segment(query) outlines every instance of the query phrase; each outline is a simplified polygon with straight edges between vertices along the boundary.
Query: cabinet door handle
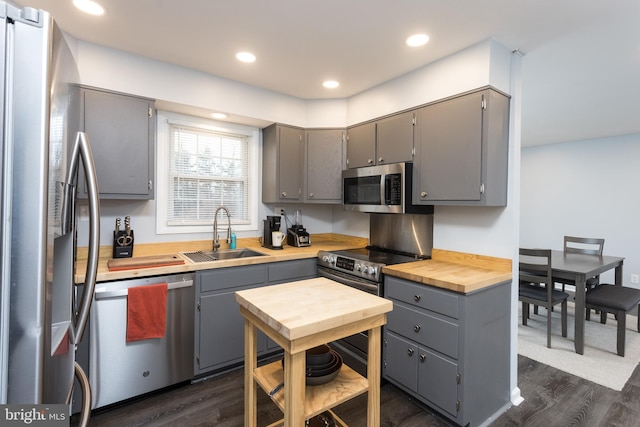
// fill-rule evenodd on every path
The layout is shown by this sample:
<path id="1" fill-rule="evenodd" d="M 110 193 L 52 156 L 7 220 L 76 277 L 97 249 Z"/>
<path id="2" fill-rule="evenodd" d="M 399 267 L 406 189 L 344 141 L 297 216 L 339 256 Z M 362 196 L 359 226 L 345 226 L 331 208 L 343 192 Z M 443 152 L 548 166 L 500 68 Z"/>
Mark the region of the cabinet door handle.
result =
<path id="1" fill-rule="evenodd" d="M 384 162 L 384 160 L 381 156 L 380 158 L 379 156 L 378 161 L 380 163 Z"/>
<path id="2" fill-rule="evenodd" d="M 287 193 L 286 192 L 282 192 L 281 195 L 284 199 L 285 198 L 287 197 Z"/>
<path id="3" fill-rule="evenodd" d="M 367 163 L 368 161 L 368 164 L 373 164 L 373 159 L 368 159 Z"/>
<path id="4" fill-rule="evenodd" d="M 414 294 L 414 300 L 415 302 L 419 302 L 421 299 L 421 295 L 416 294 L 415 296 Z"/>
<path id="5" fill-rule="evenodd" d="M 313 198 L 314 197 L 314 193 L 309 193 L 309 198 Z"/>
<path id="6" fill-rule="evenodd" d="M 418 333 L 419 331 L 420 333 L 421 327 L 421 326 L 416 324 L 414 327 L 414 332 Z"/>
<path id="7" fill-rule="evenodd" d="M 422 198 L 426 198 L 427 197 L 427 193 L 423 191 L 423 192 L 420 193 L 420 197 Z"/>
<path id="8" fill-rule="evenodd" d="M 420 362 L 424 363 L 426 360 L 426 355 L 424 354 L 420 354 L 419 358 Z"/>
<path id="9" fill-rule="evenodd" d="M 412 357 L 414 353 L 414 349 L 413 348 L 409 348 L 407 352 L 408 356 L 411 357 Z"/>

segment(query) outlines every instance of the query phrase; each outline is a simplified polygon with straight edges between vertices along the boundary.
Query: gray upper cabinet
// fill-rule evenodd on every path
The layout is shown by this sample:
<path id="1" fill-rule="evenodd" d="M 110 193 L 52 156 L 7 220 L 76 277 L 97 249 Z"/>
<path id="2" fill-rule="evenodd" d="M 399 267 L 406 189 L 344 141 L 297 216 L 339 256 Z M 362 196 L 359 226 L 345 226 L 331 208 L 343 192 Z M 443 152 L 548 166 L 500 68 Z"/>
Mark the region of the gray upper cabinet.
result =
<path id="1" fill-rule="evenodd" d="M 155 123 L 154 100 L 86 87 L 76 86 L 72 90 L 71 115 L 79 120 L 79 128 L 86 132 L 91 146 L 97 175 L 100 199 L 153 199 L 154 195 Z M 81 172 L 78 181 L 78 197 L 86 197 L 86 186 L 84 176 Z"/>
<path id="2" fill-rule="evenodd" d="M 413 111 L 409 111 L 402 113 L 393 115 L 382 119 L 376 122 L 376 164 L 386 164 L 404 162 L 410 162 L 413 160 L 414 138 L 414 126 L 415 120 Z"/>
<path id="3" fill-rule="evenodd" d="M 507 206 L 508 129 L 509 113 L 509 98 L 493 89 L 483 89 L 427 105 L 418 110 L 413 182 L 413 202 L 417 204 L 453 205 Z"/>
<path id="4" fill-rule="evenodd" d="M 370 122 L 347 128 L 347 140 L 346 144 L 347 162 L 347 168 L 353 168 L 375 165 L 375 150 L 376 127 L 375 122 Z"/>
<path id="5" fill-rule="evenodd" d="M 414 111 L 408 111 L 379 119 L 374 122 L 368 122 L 348 128 L 347 135 L 347 168 L 353 168 L 375 165 L 404 162 L 411 162 L 413 158 L 414 138 Z"/>
<path id="6" fill-rule="evenodd" d="M 262 198 L 264 203 L 289 202 L 298 202 L 302 201 L 303 167 L 303 145 L 304 129 L 278 124 L 274 124 L 263 129 L 263 181 Z"/>
<path id="7" fill-rule="evenodd" d="M 305 160 L 305 181 L 304 202 L 309 203 L 342 204 L 342 184 L 341 173 L 344 167 L 343 152 L 345 131 L 341 129 L 312 129 L 306 131 Z"/>

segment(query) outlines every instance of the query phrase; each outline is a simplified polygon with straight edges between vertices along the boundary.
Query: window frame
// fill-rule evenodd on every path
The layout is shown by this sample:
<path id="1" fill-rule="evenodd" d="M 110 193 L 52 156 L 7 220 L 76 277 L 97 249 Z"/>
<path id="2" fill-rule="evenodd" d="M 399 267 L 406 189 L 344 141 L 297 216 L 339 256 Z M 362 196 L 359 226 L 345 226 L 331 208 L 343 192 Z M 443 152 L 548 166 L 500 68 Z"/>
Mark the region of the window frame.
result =
<path id="1" fill-rule="evenodd" d="M 260 138 L 260 129 L 248 126 L 218 121 L 184 114 L 158 110 L 156 117 L 157 136 L 156 163 L 156 234 L 177 234 L 210 233 L 212 229 L 214 218 L 205 224 L 198 225 L 168 224 L 169 183 L 167 177 L 169 173 L 169 162 L 170 125 L 180 125 L 202 130 L 239 135 L 247 137 L 248 145 L 248 168 L 247 172 L 248 188 L 248 213 L 249 223 L 234 223 L 233 218 L 231 223 L 234 231 L 258 231 L 259 190 L 260 184 L 259 176 L 260 164 L 259 160 Z M 222 218 L 223 223 L 226 224 L 226 218 Z"/>

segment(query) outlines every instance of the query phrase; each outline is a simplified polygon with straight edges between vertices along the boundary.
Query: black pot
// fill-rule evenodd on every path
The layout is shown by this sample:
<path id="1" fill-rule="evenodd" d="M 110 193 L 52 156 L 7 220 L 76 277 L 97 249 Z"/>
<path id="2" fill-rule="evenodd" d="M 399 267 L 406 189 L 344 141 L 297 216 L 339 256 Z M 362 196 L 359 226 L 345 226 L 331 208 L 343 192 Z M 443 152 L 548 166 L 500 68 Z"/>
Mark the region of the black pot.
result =
<path id="1" fill-rule="evenodd" d="M 306 363 L 307 367 L 312 366 L 318 366 L 325 365 L 331 362 L 333 358 L 331 353 L 331 349 L 328 345 L 324 344 L 310 349 L 306 351 Z"/>

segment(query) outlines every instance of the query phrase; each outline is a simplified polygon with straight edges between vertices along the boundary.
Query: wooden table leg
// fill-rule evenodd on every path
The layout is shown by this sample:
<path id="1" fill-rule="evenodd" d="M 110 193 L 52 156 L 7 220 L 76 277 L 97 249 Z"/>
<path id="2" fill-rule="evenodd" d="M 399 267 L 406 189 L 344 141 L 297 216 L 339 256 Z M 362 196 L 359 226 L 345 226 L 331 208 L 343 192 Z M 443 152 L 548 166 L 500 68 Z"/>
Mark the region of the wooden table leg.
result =
<path id="1" fill-rule="evenodd" d="M 285 395 L 284 414 L 284 427 L 297 427 L 304 426 L 305 422 L 304 408 L 305 396 L 305 374 L 306 354 L 304 351 L 292 354 L 285 351 L 284 356 L 284 391 Z"/>
<path id="2" fill-rule="evenodd" d="M 367 427 L 380 427 L 380 408 L 381 356 L 381 328 L 377 327 L 368 331 L 368 352 L 367 375 L 369 383 L 368 399 L 367 418 Z"/>
<path id="3" fill-rule="evenodd" d="M 575 290 L 575 308 L 574 319 L 575 323 L 574 344 L 576 353 L 580 354 L 584 354 L 584 339 L 585 319 L 586 309 L 585 311 L 586 299 L 586 277 L 584 276 L 577 276 L 575 282 L 576 289 Z"/>
<path id="4" fill-rule="evenodd" d="M 254 379 L 254 371 L 257 366 L 257 345 L 256 347 L 257 335 L 256 328 L 249 320 L 245 319 L 244 328 L 245 359 L 244 368 L 244 392 L 245 400 L 244 405 L 245 409 L 244 416 L 244 427 L 257 427 L 257 385 Z"/>

